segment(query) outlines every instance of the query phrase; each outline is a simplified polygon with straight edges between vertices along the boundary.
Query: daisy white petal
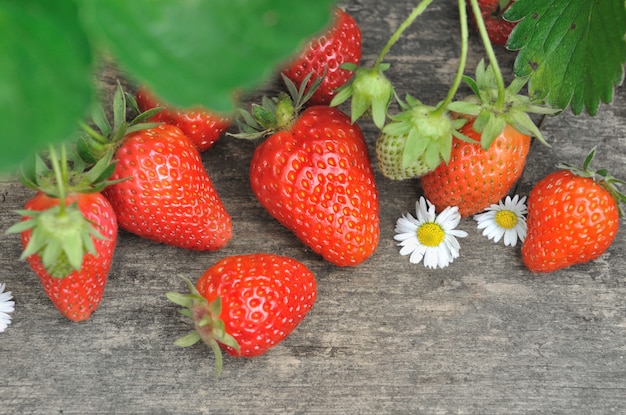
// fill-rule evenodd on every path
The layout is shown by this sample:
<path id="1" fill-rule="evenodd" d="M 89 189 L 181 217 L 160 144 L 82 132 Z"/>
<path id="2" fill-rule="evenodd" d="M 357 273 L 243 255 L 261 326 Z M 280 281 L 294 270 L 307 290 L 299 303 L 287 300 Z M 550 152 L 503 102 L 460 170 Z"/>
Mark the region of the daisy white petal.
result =
<path id="1" fill-rule="evenodd" d="M 447 230 L 452 230 L 456 228 L 460 222 L 461 216 L 458 211 L 458 207 L 454 206 L 455 207 L 447 207 L 438 215 L 436 219 L 436 223 L 437 223 Z"/>
<path id="2" fill-rule="evenodd" d="M 416 219 L 409 214 L 408 214 L 398 219 L 395 229 L 396 233 L 412 233 L 416 230 L 418 223 Z"/>
<path id="3" fill-rule="evenodd" d="M 435 207 L 431 202 L 427 200 L 422 196 L 417 203 L 416 201 L 416 207 L 417 221 L 420 223 L 433 222 L 436 216 Z"/>
<path id="4" fill-rule="evenodd" d="M 423 258 L 426 252 L 426 250 L 424 246 L 417 246 L 413 251 L 410 256 L 409 261 L 414 264 L 418 264 Z"/>
<path id="5" fill-rule="evenodd" d="M 11 322 L 11 317 L 9 313 L 14 312 L 14 301 L 12 301 L 12 293 L 9 291 L 4 293 L 5 287 L 5 283 L 0 283 L 0 332 L 3 332 Z"/>
<path id="6" fill-rule="evenodd" d="M 438 267 L 438 266 L 445 267 L 445 265 L 441 266 L 441 264 L 447 262 L 444 260 L 440 261 L 439 256 L 443 257 L 445 254 L 445 250 L 440 254 L 434 249 L 430 248 L 426 250 L 423 260 L 426 267 L 434 269 Z"/>
<path id="7" fill-rule="evenodd" d="M 526 198 L 525 196 L 521 198 L 517 195 L 512 198 L 508 196 L 497 204 L 493 204 L 482 213 L 474 215 L 479 230 L 483 230 L 482 234 L 497 243 L 503 238 L 505 246 L 516 246 L 519 239 L 522 243 L 526 237 L 527 229 L 525 216 L 527 212 L 527 208 L 525 204 Z"/>
<path id="8" fill-rule="evenodd" d="M 443 268 L 449 265 L 459 254 L 460 245 L 457 238 L 466 237 L 467 233 L 456 228 L 461 218 L 457 207 L 448 207 L 437 216 L 435 206 L 422 196 L 416 203 L 416 215 L 415 219 L 411 214 L 406 214 L 399 218 L 395 228 L 396 233 L 394 237 L 400 247 L 400 255 L 405 256 L 410 254 L 409 261 L 416 264 L 423 261 L 424 265 L 429 268 Z"/>

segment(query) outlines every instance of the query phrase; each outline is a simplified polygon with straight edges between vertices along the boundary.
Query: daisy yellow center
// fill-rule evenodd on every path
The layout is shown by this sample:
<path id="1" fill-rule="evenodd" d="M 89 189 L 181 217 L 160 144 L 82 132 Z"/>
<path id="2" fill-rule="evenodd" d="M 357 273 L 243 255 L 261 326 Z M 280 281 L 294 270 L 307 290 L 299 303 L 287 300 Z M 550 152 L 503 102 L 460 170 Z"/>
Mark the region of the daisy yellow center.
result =
<path id="1" fill-rule="evenodd" d="M 509 210 L 501 210 L 496 213 L 495 218 L 496 223 L 501 227 L 507 229 L 511 229 L 515 227 L 518 221 L 518 217 L 515 213 Z"/>
<path id="2" fill-rule="evenodd" d="M 417 237 L 419 241 L 422 245 L 430 247 L 434 247 L 438 246 L 443 242 L 445 235 L 444 230 L 438 224 L 434 223 L 425 223 L 418 228 L 417 233 Z"/>

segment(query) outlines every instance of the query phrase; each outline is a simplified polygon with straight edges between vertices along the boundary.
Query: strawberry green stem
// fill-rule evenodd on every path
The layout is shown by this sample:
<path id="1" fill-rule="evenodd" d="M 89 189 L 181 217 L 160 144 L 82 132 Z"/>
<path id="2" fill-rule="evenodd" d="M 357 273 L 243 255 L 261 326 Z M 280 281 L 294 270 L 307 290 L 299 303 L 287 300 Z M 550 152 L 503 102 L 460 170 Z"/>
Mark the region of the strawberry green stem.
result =
<path id="1" fill-rule="evenodd" d="M 505 91 L 505 86 L 501 71 L 492 45 L 488 35 L 478 2 L 477 0 L 469 0 L 474 14 L 479 32 L 488 57 L 496 78 L 498 91 L 497 99 L 494 107 L 497 109 L 504 109 Z"/>
<path id="2" fill-rule="evenodd" d="M 60 202 L 60 210 L 59 214 L 64 216 L 66 207 L 65 198 L 65 179 L 67 176 L 67 170 L 62 168 L 60 165 L 57 153 L 54 146 L 50 145 L 49 149 L 50 155 L 50 160 L 57 184 L 58 195 Z M 62 152 L 63 164 L 67 165 L 67 161 L 65 147 L 63 144 L 62 148 Z"/>
<path id="3" fill-rule="evenodd" d="M 91 137 L 99 143 L 101 144 L 105 144 L 109 143 L 109 140 L 101 134 L 92 128 L 87 124 L 81 121 L 80 124 L 82 129 Z"/>
<path id="4" fill-rule="evenodd" d="M 68 171 L 68 167 L 67 150 L 65 144 L 61 144 L 61 158 L 60 165 L 63 184 L 68 183 L 69 179 Z"/>
<path id="5" fill-rule="evenodd" d="M 440 114 L 447 110 L 447 108 L 452 101 L 462 81 L 466 65 L 468 49 L 468 29 L 466 5 L 466 0 L 459 0 L 458 3 L 461 28 L 461 51 L 458 69 L 452 85 L 445 99 L 437 107 L 434 112 L 436 114 Z"/>
<path id="6" fill-rule="evenodd" d="M 407 18 L 398 28 L 392 35 L 385 46 L 383 48 L 374 64 L 373 69 L 378 70 L 379 66 L 381 65 L 384 58 L 391 48 L 400 38 L 402 34 L 413 22 L 417 17 L 421 15 L 430 4 L 434 0 L 422 0 L 415 8 Z"/>

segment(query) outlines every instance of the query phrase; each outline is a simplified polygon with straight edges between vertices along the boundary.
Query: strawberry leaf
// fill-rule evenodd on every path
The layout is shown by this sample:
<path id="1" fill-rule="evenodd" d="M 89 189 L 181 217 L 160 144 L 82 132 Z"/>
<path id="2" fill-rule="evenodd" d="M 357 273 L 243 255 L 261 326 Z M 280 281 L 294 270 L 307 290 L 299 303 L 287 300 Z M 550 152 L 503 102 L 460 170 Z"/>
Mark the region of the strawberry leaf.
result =
<path id="1" fill-rule="evenodd" d="M 95 28 L 99 39 L 109 46 L 121 65 L 133 75 L 150 86 L 158 96 L 176 106 L 202 105 L 219 112 L 229 112 L 233 110 L 234 91 L 249 91 L 273 75 L 275 67 L 295 53 L 302 44 L 302 40 L 322 30 L 331 20 L 334 0 L 301 1 L 296 4 L 282 0 L 219 0 L 207 1 L 181 0 L 174 2 L 146 0 L 83 1 L 89 24 Z"/>
<path id="2" fill-rule="evenodd" d="M 57 2 L 21 0 L 17 1 L 4 1 L 0 3 L 0 15 L 2 19 L 0 26 L 0 111 L 0 124 L 2 128 L 0 139 L 0 168 L 14 167 L 28 156 L 52 143 L 68 139 L 75 130 L 77 121 L 83 117 L 93 98 L 92 55 L 87 35 L 81 26 L 75 0 Z"/>
<path id="3" fill-rule="evenodd" d="M 0 121 L 3 133 L 0 139 L 0 171 L 14 169 L 25 159 L 49 144 L 69 140 L 95 98 L 95 56 L 105 51 L 124 68 L 129 80 L 146 81 L 163 98 L 181 107 L 203 105 L 218 111 L 229 111 L 233 106 L 234 97 L 252 89 L 268 79 L 279 63 L 297 51 L 304 39 L 320 31 L 330 20 L 335 0 L 326 0 L 291 2 L 284 0 L 217 0 L 204 2 L 192 0 L 168 1 L 158 0 L 62 1 L 23 0 L 0 2 L 0 15 L 3 23 L 0 27 Z M 97 126 L 106 137 L 113 127 L 106 124 L 102 113 L 97 113 L 94 118 Z"/>
<path id="4" fill-rule="evenodd" d="M 519 51 L 514 68 L 515 74 L 520 77 L 531 76 L 528 86 L 531 97 L 538 99 L 544 98 L 553 107 L 564 109 L 569 106 L 572 112 L 577 115 L 584 109 L 591 115 L 596 115 L 600 102 L 608 103 L 612 101 L 614 88 L 622 83 L 624 76 L 624 64 L 626 60 L 626 8 L 623 0 L 582 1 L 578 0 L 521 0 L 513 3 L 504 16 L 509 21 L 520 21 L 509 38 L 508 48 Z"/>

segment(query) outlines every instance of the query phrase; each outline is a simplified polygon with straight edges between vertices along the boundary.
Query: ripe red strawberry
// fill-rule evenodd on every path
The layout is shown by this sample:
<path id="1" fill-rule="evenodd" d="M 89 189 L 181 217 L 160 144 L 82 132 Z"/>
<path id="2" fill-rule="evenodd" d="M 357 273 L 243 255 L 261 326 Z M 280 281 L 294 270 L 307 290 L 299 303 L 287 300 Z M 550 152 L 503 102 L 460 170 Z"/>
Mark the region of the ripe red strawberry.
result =
<path id="1" fill-rule="evenodd" d="M 488 36 L 491 42 L 495 44 L 505 46 L 513 29 L 517 24 L 517 22 L 510 22 L 504 19 L 503 15 L 510 6 L 515 0 L 478 0 L 478 4 L 481 10 L 481 15 L 485 24 Z M 475 15 L 471 12 L 472 18 L 472 22 L 475 30 L 478 31 Z"/>
<path id="2" fill-rule="evenodd" d="M 605 252 L 612 243 L 618 230 L 620 213 L 619 203 L 626 201 L 626 196 L 617 191 L 616 186 L 625 183 L 608 175 L 606 170 L 590 171 L 588 167 L 595 153 L 595 148 L 586 159 L 582 171 L 569 165 L 562 165 L 560 170 L 551 173 L 537 183 L 530 193 L 528 199 L 527 236 L 522 246 L 522 258 L 525 265 L 532 272 L 549 272 L 596 259 Z"/>
<path id="3" fill-rule="evenodd" d="M 27 257 L 28 262 L 35 273 L 40 279 L 46 294 L 61 313 L 72 321 L 81 321 L 89 319 L 100 303 L 102 298 L 112 260 L 117 237 L 118 228 L 114 211 L 106 198 L 99 193 L 89 194 L 71 194 L 65 199 L 68 206 L 76 202 L 78 210 L 77 214 L 83 215 L 86 220 L 92 224 L 105 239 L 91 236 L 95 254 L 85 253 L 80 268 L 60 278 L 54 274 L 64 274 L 68 268 L 67 258 L 56 262 L 48 272 L 44 265 L 41 255 L 36 253 Z M 59 205 L 60 199 L 50 197 L 40 192 L 25 204 L 25 210 L 44 212 L 51 208 Z M 21 233 L 22 244 L 25 249 L 31 240 L 32 234 L 31 229 Z M 66 227 L 76 222 L 71 219 L 76 214 L 69 214 Z M 32 216 L 25 216 L 24 220 L 32 219 Z"/>
<path id="4" fill-rule="evenodd" d="M 372 255 L 377 246 L 379 237 L 379 212 L 378 195 L 366 145 L 362 133 L 356 124 L 351 124 L 349 117 L 337 109 L 324 106 L 314 106 L 307 109 L 299 116 L 290 129 L 277 132 L 256 148 L 251 162 L 250 175 L 252 189 L 258 199 L 274 218 L 291 230 L 306 244 L 329 261 L 340 266 L 357 265 Z"/>
<path id="5" fill-rule="evenodd" d="M 250 178 L 252 190 L 263 207 L 282 224 L 294 232 L 296 236 L 314 251 L 332 263 L 341 266 L 359 265 L 375 252 L 379 238 L 379 206 L 377 189 L 366 143 L 358 125 L 352 124 L 349 117 L 338 109 L 325 106 L 311 106 L 296 117 L 292 101 L 283 95 L 274 106 L 275 113 L 260 106 L 253 107 L 253 113 L 259 117 L 257 122 L 248 116 L 252 126 L 239 126 L 245 131 L 264 129 L 264 133 L 271 133 L 270 137 L 256 148 L 250 165 Z M 298 91 L 287 79 L 287 85 L 296 103 L 296 113 L 302 102 L 296 95 L 304 92 L 302 88 Z M 239 133 L 238 137 L 255 137 L 253 133 Z"/>
<path id="6" fill-rule="evenodd" d="M 215 250 L 223 248 L 232 238 L 232 221 L 221 201 L 203 165 L 198 151 L 193 144 L 178 127 L 168 124 L 146 124 L 142 122 L 154 115 L 155 110 L 147 110 L 129 123 L 119 119 L 115 120 L 112 127 L 103 115 L 94 117 L 101 132 L 107 132 L 106 137 L 88 129 L 89 134 L 78 146 L 87 159 L 97 159 L 103 154 L 113 153 L 117 163 L 111 179 L 118 182 L 106 188 L 103 193 L 110 201 L 116 213 L 120 228 L 155 241 L 187 249 L 202 250 Z M 114 117 L 125 116 L 126 100 L 119 85 L 114 100 Z M 133 107 L 137 106 L 133 98 L 129 95 Z"/>
<path id="7" fill-rule="evenodd" d="M 138 106 L 141 111 L 146 111 L 153 108 L 161 107 L 162 110 L 150 118 L 150 121 L 167 123 L 179 127 L 183 132 L 194 144 L 200 152 L 204 152 L 213 146 L 221 136 L 229 127 L 232 120 L 228 117 L 214 113 L 202 108 L 180 109 L 166 105 L 144 86 L 141 86 L 136 95 L 136 99 Z"/>
<path id="8" fill-rule="evenodd" d="M 351 77 L 354 72 L 340 67 L 344 64 L 349 63 L 359 65 L 362 54 L 362 33 L 356 21 L 346 12 L 336 7 L 332 25 L 325 33 L 321 34 L 310 40 L 294 59 L 283 68 L 283 73 L 299 87 L 310 73 L 314 73 L 313 77 L 306 80 L 309 87 L 316 78 L 325 76 L 320 86 L 308 101 L 310 105 L 329 104 L 336 93 L 336 89 L 343 86 Z"/>
<path id="9" fill-rule="evenodd" d="M 229 355 L 251 357 L 263 354 L 286 338 L 297 326 L 311 309 L 316 299 L 316 282 L 314 274 L 303 264 L 291 258 L 270 254 L 261 253 L 226 257 L 207 269 L 198 280 L 195 287 L 187 280 L 191 294 L 185 295 L 174 293 L 166 294 L 170 300 L 184 307 L 183 314 L 192 318 L 196 331 L 178 341 L 177 345 L 186 346 L 194 344 L 201 339 L 213 349 L 216 357 L 217 375 L 221 372 L 222 360 L 220 348 L 224 348 Z"/>
<path id="10" fill-rule="evenodd" d="M 232 238 L 232 221 L 221 201 L 203 165 L 198 152 L 188 138 L 175 126 L 163 124 L 156 127 L 128 134 L 114 155 L 118 162 L 111 180 L 130 178 L 108 187 L 102 192 L 110 201 L 117 215 L 120 227 L 130 232 L 155 241 L 187 249 L 202 250 L 217 250 L 223 248 Z"/>
<path id="11" fill-rule="evenodd" d="M 503 131 L 490 146 L 488 150 L 484 150 L 480 144 L 480 134 L 473 129 L 474 120 L 467 122 L 460 130 L 466 136 L 477 141 L 473 143 L 464 141 L 454 138 L 449 162 L 440 164 L 435 170 L 421 177 L 421 184 L 425 197 L 435 205 L 439 211 L 449 206 L 458 206 L 461 217 L 467 217 L 479 212 L 499 201 L 508 194 L 509 190 L 522 174 L 525 164 L 530 144 L 530 137 L 519 132 L 510 125 L 506 125 Z"/>
<path id="12" fill-rule="evenodd" d="M 100 191 L 111 182 L 107 180 L 113 168 L 109 158 L 104 159 L 90 170 L 84 173 L 82 161 L 61 169 L 55 150 L 50 151 L 54 173 L 41 160 L 36 169 L 23 175 L 23 184 L 37 191 L 36 195 L 25 204 L 25 210 L 18 211 L 22 216 L 22 221 L 8 229 L 6 233 L 20 233 L 23 250 L 21 259 L 26 259 L 41 282 L 45 292 L 58 310 L 71 321 L 82 321 L 88 319 L 101 302 L 117 239 L 118 224 L 112 207 Z M 62 160 L 67 160 L 64 148 Z"/>

